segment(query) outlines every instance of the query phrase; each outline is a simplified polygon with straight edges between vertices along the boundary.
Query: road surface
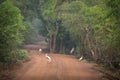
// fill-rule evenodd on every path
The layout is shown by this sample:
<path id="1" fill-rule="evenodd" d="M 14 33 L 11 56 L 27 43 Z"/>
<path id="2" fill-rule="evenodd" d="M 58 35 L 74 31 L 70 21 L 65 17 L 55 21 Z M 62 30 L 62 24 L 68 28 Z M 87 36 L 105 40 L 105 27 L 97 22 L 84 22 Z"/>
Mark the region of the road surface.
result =
<path id="1" fill-rule="evenodd" d="M 67 55 L 55 54 L 47 54 L 52 58 L 52 62 L 50 63 L 49 64 L 45 58 L 45 54 L 44 53 L 40 55 L 38 55 L 38 51 L 36 50 L 31 50 L 30 53 L 31 57 L 31 61 L 28 62 L 23 64 L 23 66 L 18 70 L 14 79 L 15 80 L 101 80 L 100 77 L 99 73 L 96 71 L 92 69 L 93 65 L 88 63 L 77 61 L 79 60 L 75 58 L 75 57 Z"/>

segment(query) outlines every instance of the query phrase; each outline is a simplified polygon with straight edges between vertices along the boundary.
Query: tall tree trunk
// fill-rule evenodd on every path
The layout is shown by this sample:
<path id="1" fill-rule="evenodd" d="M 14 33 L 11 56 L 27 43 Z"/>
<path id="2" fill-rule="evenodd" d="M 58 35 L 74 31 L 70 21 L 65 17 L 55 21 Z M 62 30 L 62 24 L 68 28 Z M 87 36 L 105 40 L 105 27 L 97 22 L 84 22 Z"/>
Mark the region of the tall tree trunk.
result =
<path id="1" fill-rule="evenodd" d="M 53 52 L 55 52 L 56 44 L 56 40 L 59 28 L 57 21 L 56 23 L 56 31 L 54 36 L 53 37 Z"/>
<path id="2" fill-rule="evenodd" d="M 52 52 L 52 35 L 50 35 L 50 39 L 49 43 L 50 53 Z"/>
<path id="3" fill-rule="evenodd" d="M 55 52 L 56 44 L 56 36 L 54 36 L 53 39 L 53 52 Z"/>
<path id="4" fill-rule="evenodd" d="M 63 50 L 62 39 L 60 39 L 60 53 L 64 51 Z"/>

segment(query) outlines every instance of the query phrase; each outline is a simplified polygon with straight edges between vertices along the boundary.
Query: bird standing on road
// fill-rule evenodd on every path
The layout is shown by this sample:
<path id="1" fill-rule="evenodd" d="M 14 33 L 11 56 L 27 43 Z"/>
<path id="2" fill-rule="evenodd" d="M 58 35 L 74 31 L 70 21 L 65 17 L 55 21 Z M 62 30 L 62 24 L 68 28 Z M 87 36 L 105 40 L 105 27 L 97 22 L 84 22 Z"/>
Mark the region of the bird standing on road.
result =
<path id="1" fill-rule="evenodd" d="M 51 62 L 51 58 L 46 54 L 45 53 L 46 60 L 50 63 Z"/>
<path id="2" fill-rule="evenodd" d="M 39 52 L 39 56 L 41 54 L 42 50 L 40 47 Z"/>

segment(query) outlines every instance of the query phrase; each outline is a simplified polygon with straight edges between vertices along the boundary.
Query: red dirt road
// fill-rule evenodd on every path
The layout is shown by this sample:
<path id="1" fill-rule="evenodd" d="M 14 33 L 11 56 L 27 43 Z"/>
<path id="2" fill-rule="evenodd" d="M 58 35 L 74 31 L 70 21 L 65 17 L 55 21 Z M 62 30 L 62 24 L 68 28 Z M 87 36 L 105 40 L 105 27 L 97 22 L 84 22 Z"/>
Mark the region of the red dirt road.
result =
<path id="1" fill-rule="evenodd" d="M 14 79 L 15 80 L 101 80 L 99 75 L 98 72 L 92 69 L 93 65 L 88 63 L 82 62 L 80 62 L 72 56 L 67 55 L 53 54 L 47 54 L 52 58 L 52 62 L 50 63 L 47 62 L 45 58 L 45 54 L 38 55 L 38 52 L 36 50 L 32 50 L 30 51 L 31 57 L 31 61 L 28 62 L 23 64 L 23 66 L 18 70 L 16 75 Z"/>

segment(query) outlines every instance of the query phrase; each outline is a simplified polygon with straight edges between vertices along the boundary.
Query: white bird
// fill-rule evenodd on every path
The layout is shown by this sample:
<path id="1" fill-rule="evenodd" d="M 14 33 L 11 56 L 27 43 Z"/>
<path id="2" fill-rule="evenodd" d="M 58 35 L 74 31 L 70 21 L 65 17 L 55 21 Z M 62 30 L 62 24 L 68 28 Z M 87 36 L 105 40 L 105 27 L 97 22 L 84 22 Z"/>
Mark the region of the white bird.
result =
<path id="1" fill-rule="evenodd" d="M 80 62 L 83 58 L 83 57 L 82 55 L 79 59 Z"/>
<path id="2" fill-rule="evenodd" d="M 72 48 L 70 52 L 70 54 L 73 54 L 74 50 L 74 48 Z"/>
<path id="3" fill-rule="evenodd" d="M 46 60 L 50 63 L 51 62 L 51 58 L 46 54 L 45 53 Z"/>
<path id="4" fill-rule="evenodd" d="M 40 47 L 39 52 L 40 55 L 42 51 L 42 50 Z"/>

